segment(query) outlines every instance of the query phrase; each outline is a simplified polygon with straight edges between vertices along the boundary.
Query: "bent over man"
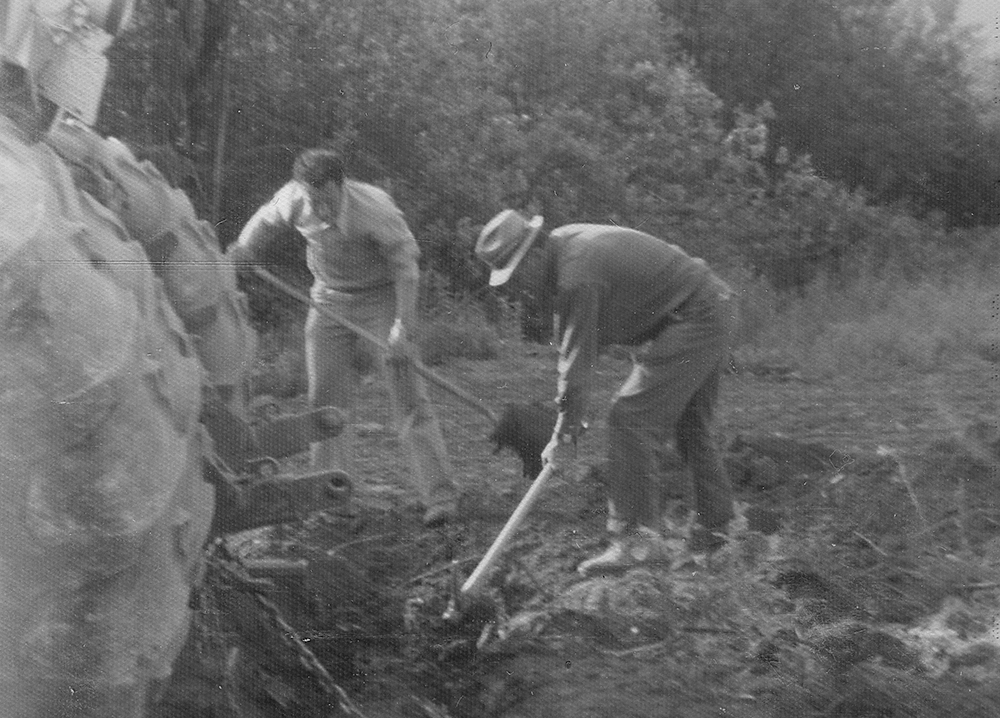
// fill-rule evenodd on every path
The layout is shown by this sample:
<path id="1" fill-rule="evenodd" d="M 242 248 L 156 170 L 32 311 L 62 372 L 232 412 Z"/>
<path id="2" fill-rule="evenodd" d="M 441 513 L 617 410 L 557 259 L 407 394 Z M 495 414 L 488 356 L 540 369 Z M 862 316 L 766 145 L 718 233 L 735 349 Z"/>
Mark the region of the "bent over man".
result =
<path id="1" fill-rule="evenodd" d="M 339 155 L 324 149 L 309 149 L 296 158 L 291 179 L 251 217 L 227 255 L 238 264 L 257 262 L 267 244 L 274 240 L 276 228 L 294 228 L 307 241 L 307 261 L 314 280 L 311 292 L 313 303 L 306 321 L 305 342 L 310 407 L 333 406 L 349 411 L 353 408 L 355 388 L 358 382 L 356 356 L 361 352 L 373 356 L 382 373 L 388 373 L 396 427 L 408 455 L 412 480 L 425 505 L 424 523 L 430 527 L 447 522 L 455 513 L 456 491 L 451 479 L 451 468 L 439 423 L 422 380 L 414 373 L 405 353 L 416 327 L 419 248 L 398 207 L 384 190 L 347 178 Z M 345 435 L 312 444 L 311 453 L 312 469 L 349 469 Z M 316 307 L 320 306 L 384 338 L 389 348 L 387 357 Z"/>
<path id="2" fill-rule="evenodd" d="M 490 285 L 505 284 L 519 265 L 533 288 L 553 309 L 559 349 L 557 398 L 558 418 L 542 461 L 560 466 L 572 457 L 574 445 L 581 432 L 599 350 L 615 343 L 633 348 L 633 370 L 613 400 L 608 419 L 608 462 L 606 484 L 609 501 L 610 547 L 602 554 L 580 564 L 581 573 L 613 570 L 665 559 L 660 535 L 661 501 L 658 483 L 658 452 L 672 439 L 692 474 L 698 526 L 693 540 L 695 550 L 717 549 L 733 513 L 731 489 L 711 434 L 712 413 L 718 397 L 720 376 L 728 355 L 731 290 L 701 260 L 690 257 L 678 247 L 645 233 L 616 226 L 573 224 L 556 228 L 543 237 L 541 216 L 529 220 L 513 210 L 504 210 L 483 228 L 476 246 L 477 256 L 491 267 Z"/>

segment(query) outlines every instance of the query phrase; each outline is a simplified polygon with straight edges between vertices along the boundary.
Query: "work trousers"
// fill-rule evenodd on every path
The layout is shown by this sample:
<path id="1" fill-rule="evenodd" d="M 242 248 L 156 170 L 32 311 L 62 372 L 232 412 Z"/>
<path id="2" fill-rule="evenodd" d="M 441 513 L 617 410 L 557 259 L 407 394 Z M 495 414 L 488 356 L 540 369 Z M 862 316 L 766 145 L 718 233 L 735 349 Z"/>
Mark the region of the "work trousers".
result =
<path id="1" fill-rule="evenodd" d="M 723 531 L 733 515 L 732 489 L 710 430 L 713 411 L 718 398 L 720 377 L 729 356 L 729 339 L 735 320 L 729 288 L 715 278 L 678 307 L 673 318 L 658 335 L 633 354 L 633 370 L 616 395 L 609 414 L 608 471 L 606 485 L 612 509 L 613 524 L 625 530 L 645 526 L 659 530 L 662 517 L 662 495 L 658 456 L 672 439 L 693 480 L 694 506 L 700 526 L 711 531 Z"/>
<path id="2" fill-rule="evenodd" d="M 426 507 L 455 499 L 456 490 L 451 478 L 452 471 L 438 418 L 430 402 L 425 383 L 410 362 L 387 362 L 384 351 L 313 307 L 309 312 L 305 328 L 305 352 L 309 385 L 308 398 L 311 407 L 336 406 L 351 416 L 354 410 L 356 389 L 360 381 L 358 357 L 370 357 L 389 388 L 394 427 L 404 448 L 409 465 L 408 482 L 417 493 Z M 321 305 L 380 338 L 387 337 L 395 318 L 395 290 L 390 287 L 354 293 L 324 292 Z M 336 468 L 352 474 L 348 431 L 311 446 L 312 466 L 315 470 Z"/>

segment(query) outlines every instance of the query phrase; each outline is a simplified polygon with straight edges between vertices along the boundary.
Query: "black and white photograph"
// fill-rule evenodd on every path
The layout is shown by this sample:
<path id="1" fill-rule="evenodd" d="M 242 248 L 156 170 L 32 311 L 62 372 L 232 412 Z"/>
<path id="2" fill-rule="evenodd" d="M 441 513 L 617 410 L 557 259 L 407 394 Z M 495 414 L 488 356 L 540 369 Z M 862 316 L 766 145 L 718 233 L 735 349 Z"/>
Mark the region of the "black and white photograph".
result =
<path id="1" fill-rule="evenodd" d="M 0 0 L 0 718 L 996 718 L 1000 713 L 1000 2 L 996 0 Z"/>

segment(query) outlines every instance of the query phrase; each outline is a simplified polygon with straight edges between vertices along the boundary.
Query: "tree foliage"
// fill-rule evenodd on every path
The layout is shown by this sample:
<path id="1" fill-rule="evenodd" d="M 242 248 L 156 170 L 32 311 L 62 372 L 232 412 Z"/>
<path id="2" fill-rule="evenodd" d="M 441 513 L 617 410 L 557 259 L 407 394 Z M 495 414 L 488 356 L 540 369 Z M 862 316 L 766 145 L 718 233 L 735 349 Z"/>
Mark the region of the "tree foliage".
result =
<path id="1" fill-rule="evenodd" d="M 202 212 L 216 222 L 224 244 L 230 242 L 253 210 L 287 179 L 294 156 L 306 146 L 328 146 L 342 151 L 354 176 L 386 186 L 401 205 L 422 246 L 424 266 L 450 291 L 480 291 L 485 273 L 470 254 L 477 227 L 506 205 L 544 214 L 550 227 L 569 221 L 612 222 L 640 227 L 720 264 L 751 263 L 780 283 L 797 284 L 820 269 L 841 267 L 851 253 L 901 242 L 870 206 L 886 204 L 951 225 L 997 222 L 996 160 L 1000 128 L 972 90 L 964 58 L 967 37 L 956 27 L 951 0 L 849 0 L 837 4 L 776 0 L 424 0 L 145 0 L 133 30 L 116 44 L 101 127 L 188 171 Z"/>
<path id="2" fill-rule="evenodd" d="M 943 212 L 953 225 L 996 224 L 998 196 L 992 182 L 1000 166 L 983 145 L 996 147 L 997 135 L 982 126 L 964 63 L 972 38 L 956 21 L 957 0 L 850 0 L 840 3 L 805 3 L 789 0 L 660 0 L 660 7 L 682 23 L 681 43 L 692 54 L 709 87 L 734 110 L 770 102 L 776 110 L 768 156 L 773 178 L 781 171 L 773 162 L 781 147 L 812 157 L 818 171 L 852 189 L 863 189 L 876 203 L 902 203 L 916 213 Z"/>

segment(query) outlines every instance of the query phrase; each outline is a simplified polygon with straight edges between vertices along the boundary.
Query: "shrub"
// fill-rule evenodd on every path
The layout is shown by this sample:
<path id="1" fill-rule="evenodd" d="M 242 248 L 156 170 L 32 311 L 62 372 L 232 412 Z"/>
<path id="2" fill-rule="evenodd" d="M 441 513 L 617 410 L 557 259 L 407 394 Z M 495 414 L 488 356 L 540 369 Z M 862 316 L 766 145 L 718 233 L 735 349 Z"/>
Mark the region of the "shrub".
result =
<path id="1" fill-rule="evenodd" d="M 738 351 L 741 364 L 783 363 L 814 375 L 858 374 L 877 375 L 903 368 L 933 372 L 948 363 L 973 357 L 990 358 L 996 353 L 995 280 L 989 273 L 971 269 L 942 280 L 926 277 L 912 282 L 895 273 L 862 272 L 849 281 L 820 277 L 805 288 L 801 295 L 779 295 L 763 280 L 751 280 L 743 285 L 744 342 Z"/>
<path id="2" fill-rule="evenodd" d="M 423 361 L 429 365 L 441 364 L 452 358 L 462 358 L 474 360 L 489 360 L 497 357 L 500 343 L 505 339 L 520 339 L 520 333 L 516 326 L 519 319 L 515 308 L 496 302 L 477 301 L 468 295 L 453 295 L 442 289 L 442 281 L 436 281 L 433 272 L 425 276 L 421 302 L 424 315 L 419 343 Z"/>

